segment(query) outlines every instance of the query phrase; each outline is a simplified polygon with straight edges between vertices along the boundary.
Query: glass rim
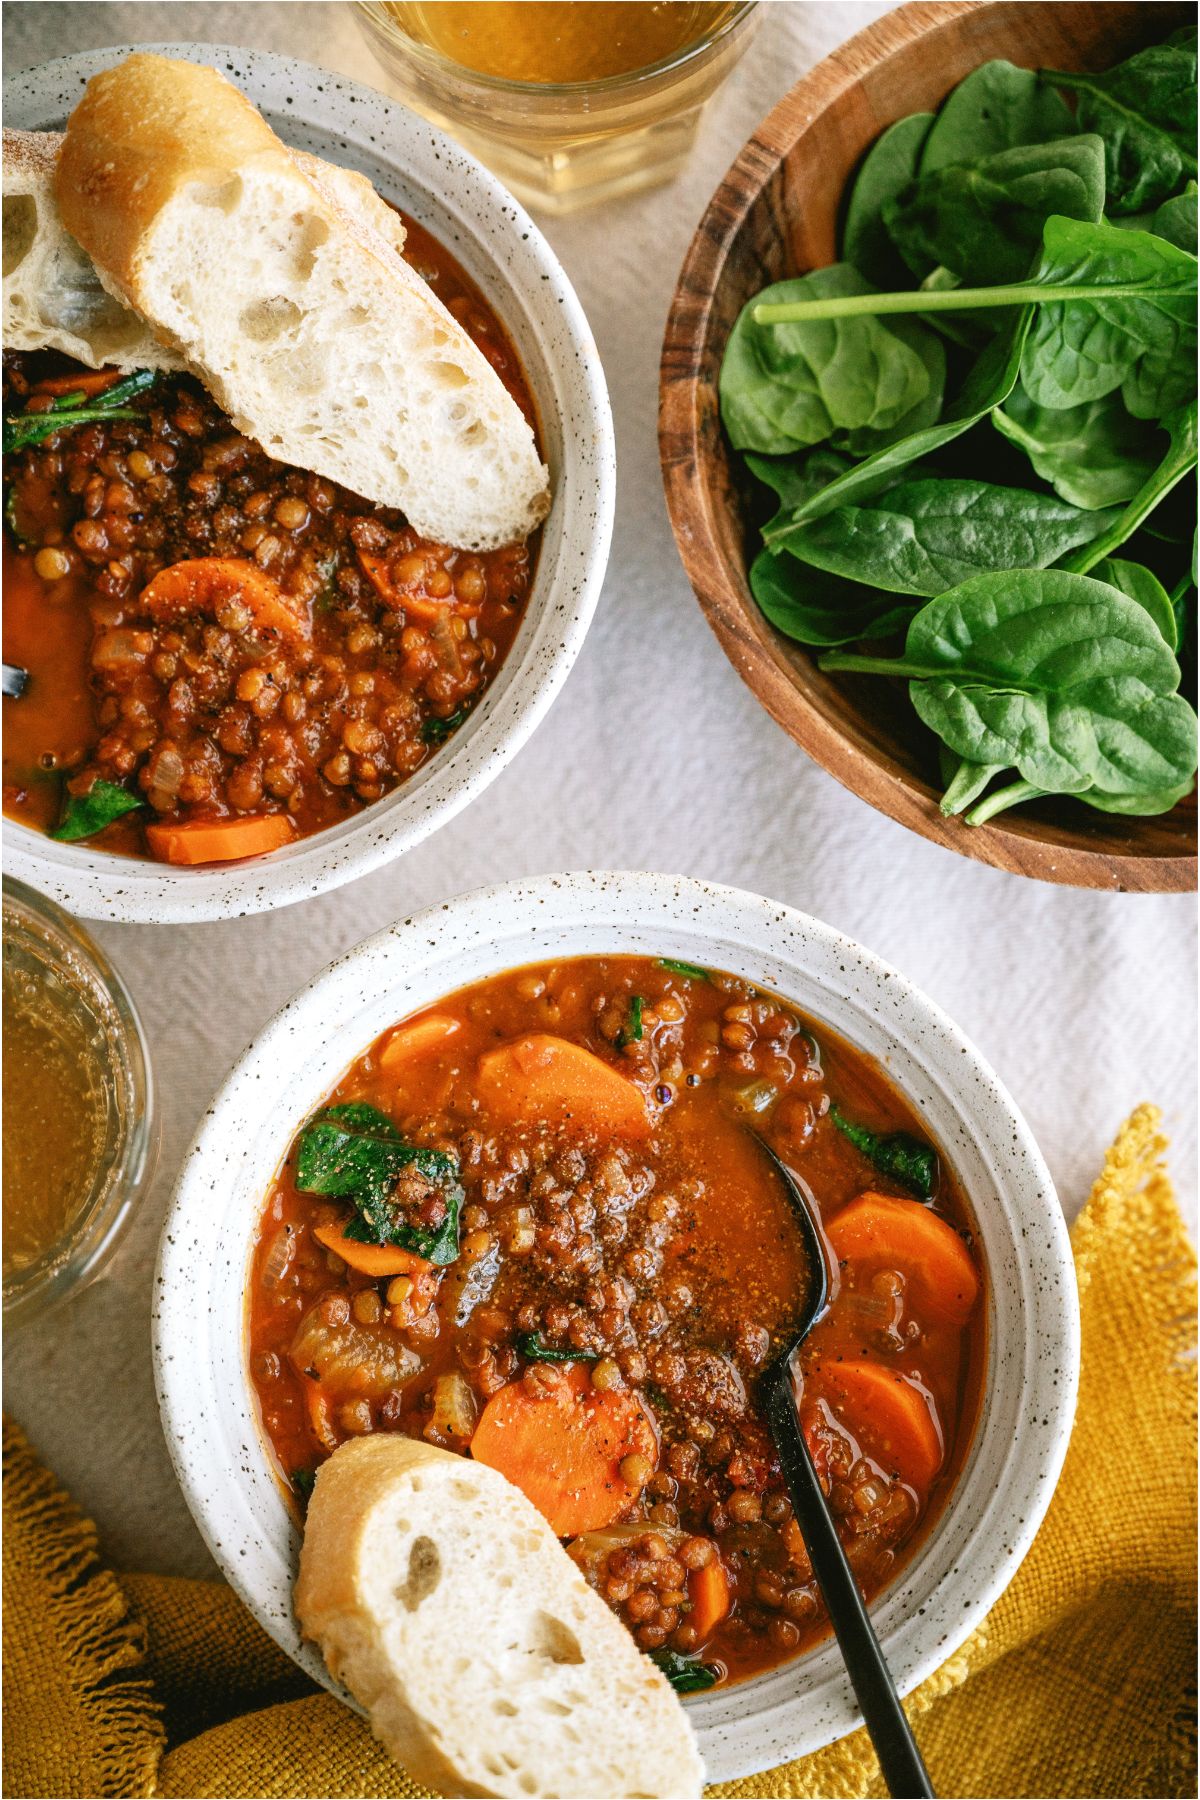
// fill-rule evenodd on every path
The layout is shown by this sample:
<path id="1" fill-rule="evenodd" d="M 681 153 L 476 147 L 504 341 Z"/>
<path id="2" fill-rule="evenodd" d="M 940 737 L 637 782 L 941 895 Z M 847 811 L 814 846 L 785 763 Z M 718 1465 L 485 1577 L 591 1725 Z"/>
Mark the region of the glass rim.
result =
<path id="1" fill-rule="evenodd" d="M 77 956 L 112 1008 L 121 1054 L 120 1077 L 126 1089 L 124 1117 L 112 1161 L 99 1173 L 86 1202 L 64 1234 L 28 1264 L 2 1278 L 4 1324 L 14 1326 L 41 1315 L 94 1276 L 112 1252 L 129 1221 L 136 1200 L 148 1184 L 156 1159 L 158 1121 L 152 1065 L 140 1016 L 122 977 L 80 923 L 45 895 L 6 873 L 2 881 L 4 903 L 32 917 L 45 931 L 51 953 L 59 958 L 67 948 Z"/>
<path id="2" fill-rule="evenodd" d="M 558 99 L 602 96 L 635 90 L 640 84 L 682 68 L 708 50 L 715 48 L 758 8 L 759 0 L 739 0 L 730 16 L 710 35 L 701 35 L 680 50 L 655 62 L 626 72 L 590 80 L 567 82 L 542 82 L 521 80 L 475 71 L 405 33 L 386 6 L 385 0 L 355 0 L 356 9 L 382 36 L 400 39 L 414 54 L 414 61 L 423 61 L 440 72 L 464 78 L 486 90 L 526 98 L 535 95 Z"/>

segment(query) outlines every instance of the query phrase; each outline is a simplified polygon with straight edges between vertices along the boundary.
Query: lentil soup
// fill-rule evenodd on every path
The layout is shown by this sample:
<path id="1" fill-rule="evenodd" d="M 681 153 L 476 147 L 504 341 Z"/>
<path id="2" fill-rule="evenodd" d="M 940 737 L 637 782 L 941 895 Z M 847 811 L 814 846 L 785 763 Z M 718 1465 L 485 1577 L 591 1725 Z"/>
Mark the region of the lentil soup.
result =
<path id="1" fill-rule="evenodd" d="M 483 555 L 422 540 L 396 511 L 374 506 L 330 481 L 274 461 L 233 424 L 191 376 L 97 374 L 50 352 L 5 357 L 6 444 L 14 416 L 61 410 L 62 427 L 6 454 L 4 659 L 31 672 L 25 695 L 5 702 L 4 810 L 28 826 L 114 852 L 191 865 L 257 855 L 342 821 L 402 783 L 458 728 L 511 648 L 532 583 L 537 537 Z M 536 428 L 534 409 L 515 351 L 477 288 L 438 242 L 408 218 L 406 255 L 478 345 Z"/>
<path id="2" fill-rule="evenodd" d="M 497 1466 L 542 1510 L 594 1586 L 683 1690 L 753 1675 L 805 1650 L 828 1629 L 758 1399 L 759 1376 L 790 1333 L 809 1274 L 783 1187 L 753 1134 L 760 1133 L 816 1196 L 833 1273 L 832 1303 L 803 1348 L 802 1426 L 854 1570 L 868 1598 L 886 1585 L 942 1505 L 971 1442 L 986 1358 L 981 1264 L 963 1195 L 909 1106 L 874 1063 L 780 999 L 732 976 L 659 959 L 586 957 L 512 970 L 462 990 L 377 1039 L 298 1134 L 265 1203 L 252 1258 L 247 1318 L 249 1367 L 264 1430 L 296 1507 L 304 1506 L 317 1465 L 350 1435 L 399 1430 Z"/>

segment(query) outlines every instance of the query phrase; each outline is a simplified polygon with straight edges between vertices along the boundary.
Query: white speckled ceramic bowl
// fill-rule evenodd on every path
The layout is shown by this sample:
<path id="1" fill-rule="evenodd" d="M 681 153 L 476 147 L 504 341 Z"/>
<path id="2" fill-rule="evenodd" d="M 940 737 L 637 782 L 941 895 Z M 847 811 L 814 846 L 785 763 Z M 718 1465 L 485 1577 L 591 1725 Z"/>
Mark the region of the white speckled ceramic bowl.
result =
<path id="1" fill-rule="evenodd" d="M 584 639 L 603 579 L 611 534 L 615 489 L 615 448 L 604 374 L 590 328 L 558 261 L 532 220 L 491 174 L 438 130 L 377 92 L 317 68 L 267 52 L 182 43 L 139 46 L 218 67 L 250 97 L 286 142 L 365 173 L 383 197 L 403 207 L 450 249 L 484 291 L 516 344 L 539 411 L 545 456 L 553 476 L 554 504 L 543 533 L 535 582 L 517 640 L 483 701 L 451 741 L 398 790 L 347 821 L 260 860 L 206 869 L 173 868 L 152 861 L 102 854 L 82 844 L 61 844 L 12 821 L 5 822 L 4 868 L 79 916 L 126 921 L 174 922 L 224 918 L 290 904 L 367 873 L 412 848 L 478 796 L 532 734 L 561 687 Z M 133 46 L 73 55 L 11 77 L 5 82 L 5 122 L 26 129 L 61 129 L 90 75 L 121 60 Z"/>
<path id="2" fill-rule="evenodd" d="M 1029 1547 L 1056 1484 L 1072 1423 L 1079 1354 L 1074 1272 L 1064 1220 L 1045 1163 L 1013 1102 L 973 1046 L 936 1006 L 896 972 L 824 924 L 759 896 L 681 878 L 643 874 L 580 874 L 541 878 L 476 892 L 401 921 L 332 965 L 286 1005 L 235 1068 L 208 1112 L 184 1164 L 162 1239 L 153 1310 L 156 1377 L 167 1440 L 189 1505 L 220 1567 L 268 1631 L 317 1680 L 334 1687 L 317 1652 L 300 1642 L 290 1602 L 299 1542 L 258 1420 L 248 1378 L 244 1296 L 257 1220 L 270 1181 L 298 1128 L 352 1062 L 386 1026 L 469 982 L 536 959 L 608 952 L 665 955 L 728 970 L 777 991 L 881 1061 L 952 1160 L 974 1212 L 987 1266 L 989 1359 L 983 1408 L 972 1451 L 937 1525 L 872 1612 L 898 1687 L 907 1693 L 950 1654 L 994 1603 Z M 821 1747 L 861 1722 L 836 1647 L 831 1641 L 769 1675 L 688 1701 L 711 1780 L 737 1778 Z"/>

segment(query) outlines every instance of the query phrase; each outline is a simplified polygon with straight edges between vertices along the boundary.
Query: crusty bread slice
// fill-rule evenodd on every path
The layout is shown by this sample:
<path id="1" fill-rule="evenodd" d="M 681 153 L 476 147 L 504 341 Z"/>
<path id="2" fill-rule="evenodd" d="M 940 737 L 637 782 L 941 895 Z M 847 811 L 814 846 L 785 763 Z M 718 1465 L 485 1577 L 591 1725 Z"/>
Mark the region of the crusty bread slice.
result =
<path id="1" fill-rule="evenodd" d="M 89 367 L 181 369 L 184 361 L 177 353 L 161 345 L 138 315 L 105 290 L 89 257 L 64 228 L 52 187 L 61 135 L 3 129 L 3 346 L 11 350 L 59 349 Z"/>
<path id="2" fill-rule="evenodd" d="M 138 311 L 198 374 L 238 425 L 278 459 L 317 471 L 379 504 L 400 508 L 423 536 L 481 551 L 527 536 L 548 509 L 548 479 L 526 419 L 482 353 L 396 250 L 387 207 L 364 182 L 356 204 L 289 152 L 246 98 L 213 68 L 139 52 L 92 78 L 68 123 L 55 178 L 63 222 L 93 258 L 104 285 Z"/>
<path id="3" fill-rule="evenodd" d="M 3 335 L 5 348 L 21 350 L 57 349 L 94 368 L 183 370 L 183 356 L 159 342 L 135 310 L 103 286 L 92 260 L 65 228 L 54 192 L 55 167 L 63 135 L 3 128 Z M 301 152 L 291 153 L 304 172 L 351 214 L 363 214 L 392 236 L 396 250 L 402 251 L 406 232 L 398 214 L 380 203 L 364 177 Z"/>
<path id="4" fill-rule="evenodd" d="M 445 1795 L 528 1797 L 687 1797 L 700 1795 L 704 1773 L 689 1721 L 665 1679 L 586 1582 L 533 1505 L 497 1471 L 395 1433 L 349 1440 L 320 1468 L 309 1507 L 295 1603 L 304 1634 L 318 1643 L 332 1672 L 367 1709 L 373 1729 L 393 1757 L 419 1779 Z"/>

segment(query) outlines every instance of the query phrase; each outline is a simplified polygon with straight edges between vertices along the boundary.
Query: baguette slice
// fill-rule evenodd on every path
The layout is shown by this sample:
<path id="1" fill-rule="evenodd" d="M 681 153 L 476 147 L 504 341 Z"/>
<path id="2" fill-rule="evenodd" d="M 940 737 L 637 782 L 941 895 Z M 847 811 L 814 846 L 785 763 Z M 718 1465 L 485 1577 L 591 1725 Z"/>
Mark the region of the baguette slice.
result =
<path id="1" fill-rule="evenodd" d="M 64 227 L 54 192 L 55 169 L 63 134 L 20 131 L 3 128 L 3 331 L 5 348 L 20 350 L 57 349 L 93 368 L 183 370 L 183 356 L 159 343 L 142 317 L 103 287 L 93 261 Z M 301 152 L 290 153 L 315 184 L 334 194 L 349 213 L 363 212 L 391 234 L 397 251 L 402 251 L 406 232 L 398 214 L 384 206 L 379 220 L 375 193 L 362 176 Z"/>
<path id="2" fill-rule="evenodd" d="M 549 510 L 548 481 L 529 424 L 489 363 L 418 275 L 396 253 L 391 212 L 365 182 L 352 208 L 341 188 L 290 153 L 243 95 L 214 69 L 140 52 L 92 78 L 68 123 L 55 181 L 64 225 L 90 254 L 105 286 L 149 322 L 158 338 L 179 352 L 238 425 L 277 458 L 333 479 L 378 504 L 399 508 L 422 535 L 463 548 L 485 550 L 526 537 Z"/>
<path id="3" fill-rule="evenodd" d="M 321 1467 L 310 1502 L 295 1599 L 303 1634 L 317 1642 L 331 1671 L 367 1709 L 373 1730 L 392 1756 L 418 1779 L 445 1795 L 529 1797 L 693 1797 L 702 1792 L 703 1770 L 691 1727 L 670 1686 L 580 1574 L 540 1514 L 515 1487 L 490 1468 L 395 1433 L 349 1440 Z"/>
<path id="4" fill-rule="evenodd" d="M 64 228 L 54 194 L 54 173 L 61 135 L 3 129 L 3 335 L 5 348 L 17 350 L 59 349 L 89 367 L 183 369 L 183 358 L 159 343 L 141 318 L 103 288 L 92 261 Z"/>

